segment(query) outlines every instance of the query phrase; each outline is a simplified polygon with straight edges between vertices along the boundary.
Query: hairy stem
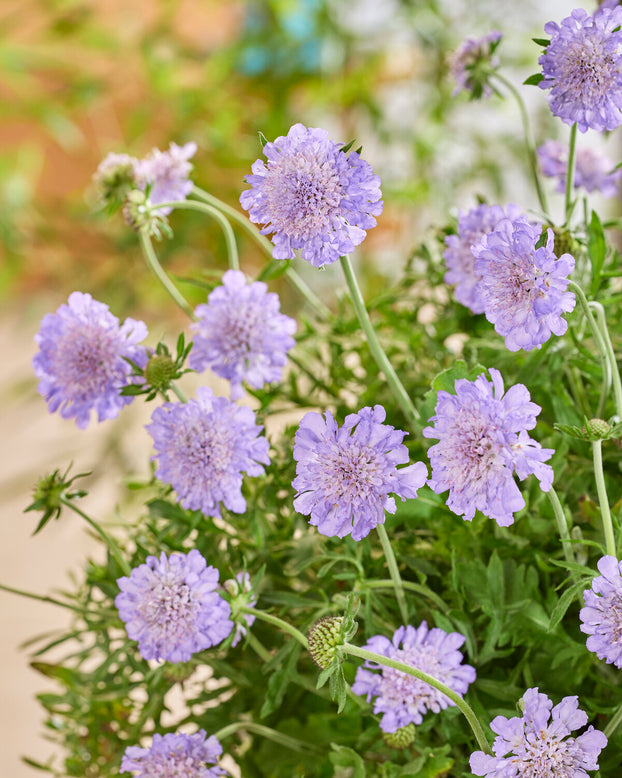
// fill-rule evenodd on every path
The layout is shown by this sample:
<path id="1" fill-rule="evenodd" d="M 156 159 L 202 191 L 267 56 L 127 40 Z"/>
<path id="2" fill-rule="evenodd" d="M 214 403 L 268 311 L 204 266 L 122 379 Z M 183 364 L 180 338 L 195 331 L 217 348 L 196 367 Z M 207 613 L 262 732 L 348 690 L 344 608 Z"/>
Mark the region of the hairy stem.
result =
<path id="1" fill-rule="evenodd" d="M 176 303 L 190 318 L 194 320 L 194 313 L 190 305 L 170 280 L 162 268 L 156 254 L 148 232 L 145 230 L 140 230 L 139 237 L 142 250 L 148 265 Z"/>
<path id="2" fill-rule="evenodd" d="M 592 446 L 594 465 L 594 471 L 604 533 L 606 550 L 607 554 L 616 557 L 616 546 L 610 509 L 605 484 L 602 457 L 602 440 L 592 441 Z"/>
<path id="3" fill-rule="evenodd" d="M 608 364 L 610 368 L 610 380 L 612 379 L 613 384 L 616 414 L 622 421 L 622 384 L 615 354 L 607 325 L 605 313 L 602 304 L 596 301 L 591 301 L 588 303 L 589 309 L 594 311 L 596 317 L 596 321 L 603 338 Z"/>
<path id="4" fill-rule="evenodd" d="M 572 198 L 574 182 L 576 149 L 577 125 L 575 122 L 570 130 L 568 157 L 565 193 L 565 225 L 568 226 L 572 213 Z"/>
<path id="5" fill-rule="evenodd" d="M 565 559 L 570 563 L 576 563 L 576 561 L 568 528 L 567 520 L 560 501 L 555 489 L 551 487 L 547 494 L 552 505 Z"/>
<path id="6" fill-rule="evenodd" d="M 261 620 L 265 621 L 281 629 L 299 641 L 304 648 L 308 650 L 309 646 L 306 636 L 292 625 L 276 616 L 267 613 L 258 609 L 245 607 L 241 607 L 240 612 L 254 615 Z"/>
<path id="7" fill-rule="evenodd" d="M 408 625 L 408 612 L 403 583 L 399 571 L 395 556 L 384 524 L 378 524 L 376 528 L 381 542 L 385 558 L 394 589 L 403 624 Z"/>

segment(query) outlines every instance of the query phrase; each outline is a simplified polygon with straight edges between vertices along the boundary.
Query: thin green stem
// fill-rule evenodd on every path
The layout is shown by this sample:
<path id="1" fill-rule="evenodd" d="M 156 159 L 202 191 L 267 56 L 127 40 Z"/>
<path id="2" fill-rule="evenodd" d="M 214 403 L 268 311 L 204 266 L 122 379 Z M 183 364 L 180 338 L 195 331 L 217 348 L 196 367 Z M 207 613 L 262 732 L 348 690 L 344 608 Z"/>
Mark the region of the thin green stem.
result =
<path id="1" fill-rule="evenodd" d="M 405 590 L 414 592 L 428 598 L 430 600 L 443 611 L 448 609 L 447 604 L 437 595 L 426 587 L 416 583 L 402 580 L 402 586 Z M 374 589 L 390 589 L 394 588 L 394 582 L 389 579 L 384 580 L 364 580 L 357 586 L 357 590 Z"/>
<path id="2" fill-rule="evenodd" d="M 71 501 L 61 498 L 61 503 L 66 507 L 73 511 L 87 522 L 98 535 L 103 539 L 123 573 L 128 577 L 131 573 L 131 568 L 122 553 L 119 547 L 112 537 L 90 517 L 80 509 Z"/>
<path id="3" fill-rule="evenodd" d="M 491 749 L 483 729 L 473 710 L 463 698 L 449 687 L 432 676 L 412 666 L 385 656 L 345 642 L 340 648 L 343 652 L 408 674 L 428 684 L 447 696 L 459 709 L 467 720 L 481 749 L 488 754 L 492 753 Z"/>
<path id="4" fill-rule="evenodd" d="M 195 318 L 192 308 L 170 280 L 162 268 L 155 252 L 149 235 L 146 230 L 142 230 L 139 234 L 140 243 L 148 265 L 176 303 L 191 319 Z"/>
<path id="5" fill-rule="evenodd" d="M 304 648 L 308 650 L 309 646 L 306 636 L 292 625 L 280 618 L 255 608 L 241 607 L 238 612 L 254 615 L 261 620 L 265 621 L 277 627 L 286 632 L 299 641 Z"/>
<path id="6" fill-rule="evenodd" d="M 573 205 L 572 200 L 574 181 L 576 149 L 577 125 L 575 122 L 571 127 L 569 141 L 568 157 L 566 181 L 565 192 L 565 225 L 568 226 L 572 213 L 572 209 Z"/>
<path id="7" fill-rule="evenodd" d="M 622 704 L 616 712 L 607 725 L 603 730 L 606 737 L 610 738 L 622 721 Z"/>
<path id="8" fill-rule="evenodd" d="M 613 384 L 616 412 L 617 416 L 622 420 L 622 386 L 617 361 L 610 336 L 606 320 L 605 312 L 602 304 L 596 301 L 590 301 L 588 304 L 590 309 L 595 312 L 597 324 L 602 335 L 611 372 L 611 376 Z"/>
<path id="9" fill-rule="evenodd" d="M 572 563 L 576 563 L 566 517 L 561 503 L 555 490 L 552 486 L 547 493 L 553 509 L 558 531 L 561 541 L 564 556 L 567 562 Z"/>
<path id="10" fill-rule="evenodd" d="M 1 584 L 0 585 L 0 590 L 17 595 L 49 604 L 53 604 L 73 611 L 83 615 L 87 611 L 83 608 L 66 603 L 51 597 L 37 594 L 16 588 Z"/>
<path id="11" fill-rule="evenodd" d="M 248 630 L 245 639 L 248 644 L 263 661 L 268 662 L 272 659 L 272 655 L 254 635 L 250 630 Z"/>
<path id="12" fill-rule="evenodd" d="M 594 464 L 594 471 L 604 533 L 606 550 L 607 555 L 616 556 L 616 546 L 610 509 L 605 484 L 602 457 L 602 440 L 592 441 L 592 448 Z"/>
<path id="13" fill-rule="evenodd" d="M 361 291 L 348 256 L 342 256 L 340 260 L 356 313 L 361 327 L 366 337 L 371 352 L 379 368 L 383 373 L 400 407 L 415 431 L 419 427 L 420 416 L 380 344 L 368 314 Z"/>
<path id="14" fill-rule="evenodd" d="M 268 739 L 281 744 L 292 750 L 299 752 L 306 753 L 310 752 L 318 754 L 322 751 L 320 748 L 277 731 L 255 722 L 242 720 L 226 726 L 217 731 L 214 736 L 220 741 L 239 730 L 243 730 L 260 735 Z"/>
<path id="15" fill-rule="evenodd" d="M 381 542 L 385 558 L 394 589 L 403 624 L 408 625 L 408 612 L 403 583 L 399 571 L 396 559 L 384 524 L 378 524 L 376 528 Z"/>
<path id="16" fill-rule="evenodd" d="M 182 389 L 175 383 L 171 381 L 170 388 L 177 397 L 181 403 L 187 403 L 188 399 Z"/>

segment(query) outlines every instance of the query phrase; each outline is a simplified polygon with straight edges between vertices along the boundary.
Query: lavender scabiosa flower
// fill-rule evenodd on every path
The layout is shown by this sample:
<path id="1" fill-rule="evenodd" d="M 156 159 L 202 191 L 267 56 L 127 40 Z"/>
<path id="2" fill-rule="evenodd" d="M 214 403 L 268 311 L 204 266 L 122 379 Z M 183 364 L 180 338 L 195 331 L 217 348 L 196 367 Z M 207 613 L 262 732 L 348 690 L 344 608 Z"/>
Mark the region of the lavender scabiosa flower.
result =
<path id="1" fill-rule="evenodd" d="M 221 744 L 214 735 L 207 738 L 205 730 L 200 730 L 192 736 L 180 733 L 160 735 L 154 734 L 152 744 L 149 749 L 133 746 L 127 747 L 120 766 L 120 772 L 132 772 L 135 778 L 194 778 L 213 778 L 229 774 L 218 766 L 217 762 L 223 751 Z"/>
<path id="2" fill-rule="evenodd" d="M 505 208 L 498 205 L 480 205 L 467 211 L 459 211 L 458 226 L 458 233 L 445 238 L 446 248 L 443 255 L 448 269 L 444 277 L 445 284 L 456 285 L 454 292 L 456 299 L 474 313 L 483 313 L 485 306 L 478 289 L 479 278 L 475 274 L 472 247 L 479 242 L 484 235 L 492 230 L 504 218 L 517 219 L 522 213 L 520 207 L 509 203 Z"/>
<path id="3" fill-rule="evenodd" d="M 376 218 L 382 211 L 380 180 L 366 161 L 362 160 L 357 152 L 345 153 L 339 144 L 332 141 L 325 130 L 294 124 L 288 133 L 265 145 L 263 150 L 268 163 L 258 160 L 252 165 L 252 174 L 245 178 L 252 188 L 241 194 L 240 201 L 252 222 L 263 224 L 262 234 L 271 234 L 274 245 L 273 255 L 274 259 L 290 259 L 295 257 L 294 249 L 300 249 L 302 257 L 316 267 L 334 262 L 341 256 L 351 253 L 366 237 L 366 231 L 376 225 Z"/>
<path id="4" fill-rule="evenodd" d="M 494 324 L 495 331 L 505 338 L 506 347 L 511 351 L 528 350 L 539 347 L 550 338 L 551 334 L 562 335 L 567 331 L 567 323 L 561 314 L 574 310 L 575 295 L 567 291 L 569 274 L 574 270 L 575 260 L 569 253 L 557 258 L 553 251 L 554 243 L 553 231 L 548 228 L 546 245 L 536 248 L 542 232 L 541 224 L 534 225 L 524 218 L 515 219 L 503 219 L 473 247 L 475 274 L 480 277 L 478 288 L 487 320 Z"/>
<path id="5" fill-rule="evenodd" d="M 131 189 L 137 185 L 136 168 L 138 160 L 128 155 L 111 152 L 100 163 L 93 177 L 94 182 L 100 199 L 102 203 L 117 206 L 121 204 Z"/>
<path id="6" fill-rule="evenodd" d="M 614 164 L 608 157 L 593 149 L 579 147 L 576 151 L 574 181 L 575 188 L 583 188 L 590 193 L 596 191 L 600 192 L 604 197 L 613 197 L 617 195 L 619 183 L 622 176 L 622 169 L 614 170 Z M 556 191 L 565 193 L 568 156 L 568 149 L 566 145 L 554 140 L 548 140 L 538 148 L 537 153 L 541 170 L 545 176 L 557 179 Z"/>
<path id="7" fill-rule="evenodd" d="M 197 147 L 195 143 L 190 142 L 182 146 L 171 143 L 168 150 L 164 152 L 154 148 L 150 155 L 137 162 L 136 169 L 136 175 L 138 183 L 143 190 L 149 185 L 149 200 L 151 204 L 156 205 L 160 203 L 180 201 L 185 200 L 192 190 L 193 184 L 189 177 L 194 166 L 188 161 L 196 153 Z M 163 208 L 159 210 L 165 214 L 169 214 L 172 208 Z"/>
<path id="8" fill-rule="evenodd" d="M 543 55 L 539 59 L 544 79 L 538 84 L 541 89 L 550 89 L 549 102 L 553 114 L 560 117 L 564 123 L 571 125 L 576 123 L 579 130 L 584 133 L 590 128 L 598 131 L 613 130 L 622 123 L 622 33 L 619 29 L 622 23 L 622 7 L 602 8 L 591 17 L 584 9 L 575 9 L 559 25 L 551 21 L 544 26 L 545 32 L 551 36 L 551 41 Z"/>
<path id="9" fill-rule="evenodd" d="M 594 578 L 592 582 L 592 588 L 583 592 L 585 607 L 580 610 L 581 631 L 589 635 L 587 639 L 587 648 L 608 663 L 613 663 L 617 668 L 622 668 L 622 563 L 612 556 L 606 555 L 599 560 L 597 566 L 601 575 Z"/>
<path id="10" fill-rule="evenodd" d="M 423 428 L 422 436 L 439 440 L 428 451 L 432 467 L 432 477 L 427 483 L 437 495 L 449 489 L 447 505 L 454 513 L 471 522 L 477 509 L 502 526 L 510 526 L 514 520 L 513 514 L 525 506 L 524 500 L 513 477 L 515 472 L 522 481 L 532 472 L 539 479 L 542 491 L 549 491 L 553 481 L 553 469 L 543 463 L 553 455 L 553 449 L 544 449 L 526 433 L 534 427 L 541 408 L 530 400 L 530 394 L 524 385 L 517 384 L 504 393 L 503 380 L 498 370 L 490 368 L 491 382 L 482 374 L 474 382 L 459 378 L 455 383 L 456 395 L 439 390 L 434 416 L 430 419 L 435 426 Z"/>
<path id="11" fill-rule="evenodd" d="M 147 336 L 147 328 L 144 322 L 129 318 L 121 325 L 116 317 L 110 313 L 108 306 L 93 299 L 88 293 L 73 292 L 68 299 L 68 303 L 61 305 L 55 313 L 43 317 L 39 333 L 34 337 L 39 349 L 32 362 L 35 374 L 39 380 L 38 391 L 47 400 L 50 413 L 59 410 L 63 418 L 75 418 L 77 426 L 82 429 L 88 426 L 92 410 L 96 410 L 98 421 L 115 418 L 123 407 L 132 401 L 132 397 L 120 395 L 121 389 L 131 381 L 132 369 L 126 358 L 144 366 L 148 358 L 145 349 L 137 344 Z"/>
<path id="12" fill-rule="evenodd" d="M 481 38 L 468 37 L 451 56 L 449 61 L 450 73 L 456 83 L 453 95 L 454 97 L 462 91 L 470 91 L 474 99 L 482 96 L 490 97 L 493 91 L 488 82 L 490 74 L 499 66 L 499 60 L 494 53 L 502 37 L 502 33 L 498 31 L 491 31 Z"/>
<path id="13" fill-rule="evenodd" d="M 291 485 L 298 491 L 293 503 L 297 511 L 310 517 L 309 521 L 323 535 L 343 537 L 351 533 L 354 540 L 363 539 L 376 525 L 384 523 L 385 511 L 396 513 L 394 494 L 403 499 L 416 497 L 418 489 L 425 483 L 427 472 L 425 465 L 420 462 L 398 469 L 395 465 L 408 463 L 408 451 L 402 441 L 406 433 L 383 423 L 387 414 L 382 406 L 376 405 L 348 415 L 340 429 L 329 410 L 324 419 L 318 412 L 308 412 L 302 419 L 296 433 L 293 456 L 297 463 L 296 476 Z"/>
<path id="14" fill-rule="evenodd" d="M 490 778 L 543 778 L 548 775 L 557 778 L 588 778 L 586 771 L 597 770 L 600 751 L 607 745 L 607 737 L 591 725 L 580 737 L 568 737 L 573 731 L 584 726 L 588 719 L 586 713 L 578 709 L 578 699 L 575 695 L 566 697 L 553 708 L 552 701 L 536 687 L 528 689 L 523 696 L 523 716 L 509 719 L 498 715 L 491 723 L 491 729 L 497 734 L 493 746 L 494 757 L 479 750 L 470 756 L 470 768 L 475 775 Z"/>
<path id="15" fill-rule="evenodd" d="M 277 294 L 268 292 L 266 284 L 259 282 L 247 284 L 243 272 L 229 269 L 223 276 L 223 283 L 209 294 L 207 304 L 197 305 L 196 314 L 198 321 L 190 327 L 195 333 L 189 363 L 191 368 L 200 372 L 209 367 L 217 374 L 231 382 L 231 398 L 238 399 L 243 395 L 242 380 L 259 390 L 266 382 L 280 381 L 287 351 L 295 345 L 296 321 L 280 312 L 280 303 Z"/>
<path id="16" fill-rule="evenodd" d="M 194 549 L 187 554 L 175 553 L 168 557 L 162 552 L 159 559 L 150 555 L 144 563 L 133 569 L 129 577 L 120 577 L 117 582 L 121 592 L 115 597 L 115 603 L 130 639 L 138 641 L 138 650 L 145 660 L 164 660 L 172 662 L 187 662 L 193 654 L 218 644 L 228 637 L 234 626 L 230 618 L 230 605 L 217 593 L 219 572 L 213 567 L 208 565 L 198 550 Z"/>
<path id="17" fill-rule="evenodd" d="M 199 387 L 197 397 L 186 403 L 165 403 L 152 413 L 152 422 L 146 428 L 153 439 L 157 453 L 158 467 L 155 472 L 156 477 L 173 486 L 183 507 L 201 511 L 207 516 L 220 517 L 220 501 L 227 509 L 242 514 L 247 506 L 241 491 L 244 472 L 253 477 L 265 473 L 262 464 L 269 464 L 269 444 L 265 437 L 259 437 L 262 427 L 255 423 L 255 413 L 249 407 L 240 407 L 223 397 L 216 397 L 209 387 Z"/>
<path id="18" fill-rule="evenodd" d="M 464 643 L 465 637 L 459 633 L 447 633 L 438 628 L 429 629 L 424 620 L 417 629 L 412 626 L 401 626 L 395 632 L 391 640 L 383 636 L 373 636 L 363 648 L 415 667 L 440 681 L 458 694 L 463 695 L 476 677 L 474 667 L 462 664 L 463 656 L 457 649 Z M 393 733 L 411 723 L 417 725 L 422 722 L 422 716 L 429 710 L 436 713 L 455 704 L 443 693 L 426 683 L 401 671 L 366 660 L 363 667 L 358 668 L 352 690 L 355 694 L 366 695 L 368 701 L 375 697 L 374 714 L 383 713 L 380 726 L 384 732 Z"/>
<path id="19" fill-rule="evenodd" d="M 237 573 L 234 579 L 229 579 L 223 583 L 223 587 L 229 596 L 232 610 L 232 615 L 235 625 L 235 633 L 231 645 L 233 648 L 238 644 L 242 637 L 246 636 L 248 630 L 256 620 L 256 616 L 252 614 L 240 611 L 241 607 L 254 608 L 257 602 L 255 595 L 254 597 L 250 576 L 247 572 Z"/>

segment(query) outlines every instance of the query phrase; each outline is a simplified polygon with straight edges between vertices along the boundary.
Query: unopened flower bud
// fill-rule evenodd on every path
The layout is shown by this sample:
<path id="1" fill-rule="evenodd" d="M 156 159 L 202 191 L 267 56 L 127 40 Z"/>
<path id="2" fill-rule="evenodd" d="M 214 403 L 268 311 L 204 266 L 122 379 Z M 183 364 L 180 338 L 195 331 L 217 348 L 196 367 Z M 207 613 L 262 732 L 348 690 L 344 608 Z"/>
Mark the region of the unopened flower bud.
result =
<path id="1" fill-rule="evenodd" d="M 318 621 L 310 630 L 307 636 L 309 644 L 309 651 L 313 659 L 321 668 L 325 669 L 329 667 L 334 660 L 337 647 L 343 644 L 342 631 L 343 617 L 327 617 Z"/>
<path id="2" fill-rule="evenodd" d="M 413 723 L 409 723 L 409 724 L 396 730 L 395 732 L 382 732 L 384 741 L 389 748 L 402 749 L 407 747 L 413 743 L 415 738 L 416 729 Z"/>
<path id="3" fill-rule="evenodd" d="M 151 236 L 155 237 L 159 240 L 163 231 L 167 236 L 172 234 L 166 215 L 151 202 L 146 192 L 138 189 L 134 189 L 128 193 L 123 209 L 123 213 L 126 223 L 137 232 L 145 231 Z"/>
<path id="4" fill-rule="evenodd" d="M 594 418 L 589 420 L 588 424 L 581 429 L 584 434 L 589 434 L 593 437 L 600 438 L 606 438 L 612 428 L 607 421 L 599 418 Z"/>
<path id="5" fill-rule="evenodd" d="M 159 354 L 154 354 L 149 360 L 145 369 L 145 378 L 148 384 L 155 389 L 159 390 L 163 390 L 167 388 L 176 375 L 177 370 L 174 361 L 169 355 Z"/>

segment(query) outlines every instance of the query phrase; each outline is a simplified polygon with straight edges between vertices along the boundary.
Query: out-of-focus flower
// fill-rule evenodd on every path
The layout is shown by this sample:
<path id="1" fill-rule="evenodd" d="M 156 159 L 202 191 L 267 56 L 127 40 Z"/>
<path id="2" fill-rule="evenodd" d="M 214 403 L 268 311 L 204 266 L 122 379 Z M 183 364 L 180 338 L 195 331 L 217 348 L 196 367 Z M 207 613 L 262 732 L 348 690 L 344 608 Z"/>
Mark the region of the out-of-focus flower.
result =
<path id="1" fill-rule="evenodd" d="M 140 188 L 144 189 L 148 188 L 148 196 L 151 204 L 156 205 L 160 203 L 181 201 L 185 200 L 192 190 L 193 184 L 189 177 L 194 165 L 188 161 L 197 152 L 197 146 L 193 141 L 181 146 L 171 142 L 168 150 L 164 151 L 154 148 L 150 154 L 136 163 L 136 178 Z M 161 213 L 168 214 L 172 208 L 161 208 Z"/>
<path id="2" fill-rule="evenodd" d="M 492 31 L 479 38 L 468 37 L 450 57 L 449 63 L 451 75 L 457 84 L 453 93 L 454 97 L 462 91 L 469 91 L 474 99 L 491 96 L 493 91 L 489 83 L 490 75 L 499 67 L 499 59 L 494 54 L 502 37 L 502 32 Z"/>
<path id="3" fill-rule="evenodd" d="M 592 588 L 583 592 L 585 607 L 580 610 L 581 631 L 589 635 L 586 647 L 600 658 L 622 669 L 622 563 L 612 556 L 606 555 L 598 561 L 598 569 L 601 574 L 592 580 Z"/>
<path id="4" fill-rule="evenodd" d="M 216 764 L 223 750 L 217 738 L 213 735 L 206 739 L 205 730 L 200 730 L 192 736 L 180 733 L 160 735 L 154 733 L 152 745 L 149 749 L 133 746 L 127 747 L 120 766 L 120 772 L 132 772 L 136 778 L 213 778 L 229 774 Z"/>
<path id="5" fill-rule="evenodd" d="M 577 148 L 575 160 L 574 183 L 574 188 L 583 188 L 588 192 L 599 191 L 604 197 L 615 197 L 619 192 L 619 183 L 622 176 L 622 169 L 614 170 L 615 165 L 609 158 L 594 149 L 586 148 Z M 537 149 L 538 159 L 542 172 L 545 176 L 557 179 L 556 191 L 565 193 L 568 156 L 568 149 L 566 145 L 554 140 L 548 140 Z"/>

